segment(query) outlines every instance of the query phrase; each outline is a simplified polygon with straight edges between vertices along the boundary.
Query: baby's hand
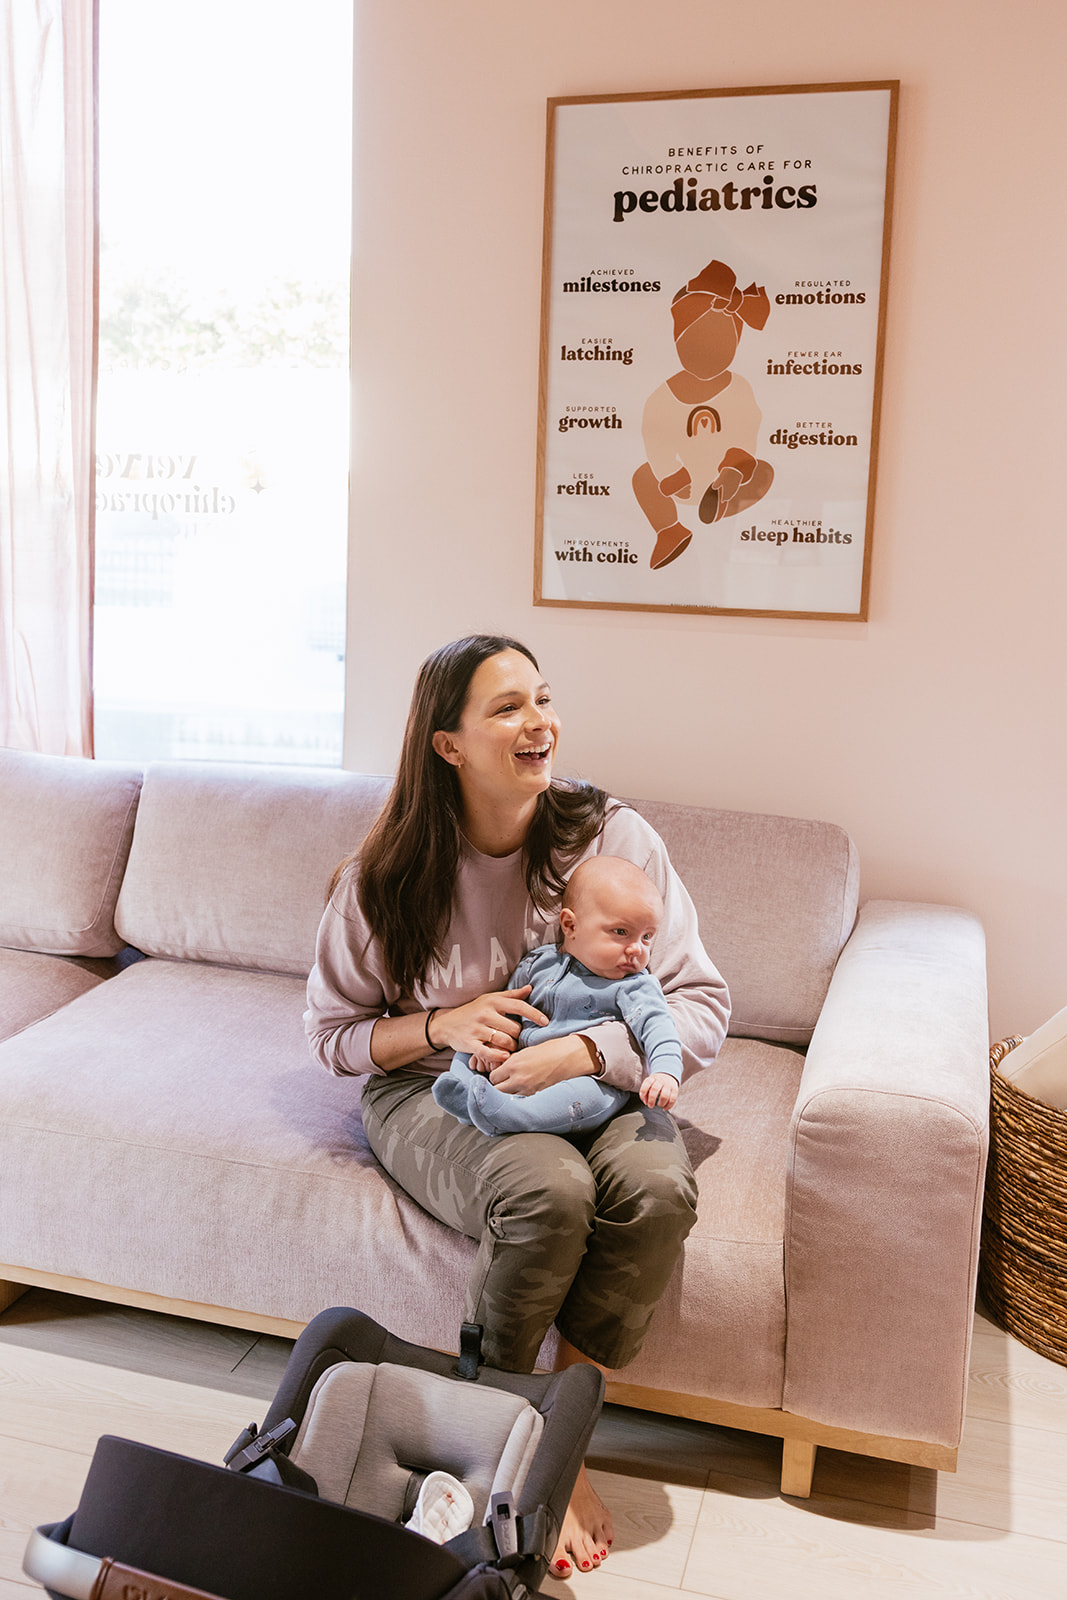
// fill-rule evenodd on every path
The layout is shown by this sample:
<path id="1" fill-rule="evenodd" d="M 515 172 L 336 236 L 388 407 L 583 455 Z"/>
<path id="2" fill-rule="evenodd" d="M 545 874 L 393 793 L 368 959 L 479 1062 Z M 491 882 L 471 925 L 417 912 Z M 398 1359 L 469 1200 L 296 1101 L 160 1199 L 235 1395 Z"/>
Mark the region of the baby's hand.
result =
<path id="1" fill-rule="evenodd" d="M 487 1076 L 496 1063 L 476 1053 L 472 1053 L 469 1058 L 468 1064 L 470 1069 L 473 1071 Z"/>
<path id="2" fill-rule="evenodd" d="M 639 1090 L 639 1097 L 646 1106 L 654 1107 L 658 1106 L 666 1110 L 672 1109 L 677 1099 L 679 1087 L 678 1083 L 672 1075 L 660 1072 L 653 1074 L 642 1081 Z"/>

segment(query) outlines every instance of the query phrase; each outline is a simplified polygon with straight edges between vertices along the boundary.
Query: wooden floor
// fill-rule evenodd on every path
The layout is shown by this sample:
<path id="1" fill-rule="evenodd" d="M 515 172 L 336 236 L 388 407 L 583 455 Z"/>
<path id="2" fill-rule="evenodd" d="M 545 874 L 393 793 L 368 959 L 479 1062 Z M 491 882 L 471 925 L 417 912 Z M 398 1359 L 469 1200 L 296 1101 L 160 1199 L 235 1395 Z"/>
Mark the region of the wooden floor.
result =
<path id="1" fill-rule="evenodd" d="M 820 1449 L 811 1500 L 786 1502 L 778 1494 L 781 1443 L 736 1431 L 607 1407 L 596 1430 L 591 1461 L 595 1480 L 614 1514 L 617 1538 L 603 1569 L 565 1584 L 547 1579 L 544 1592 L 561 1600 L 662 1600 L 683 1595 L 742 1600 L 1061 1600 L 1067 1596 L 1067 1370 L 1030 1352 L 979 1314 L 976 1319 L 968 1418 L 958 1473 L 952 1476 Z M 75 1506 L 97 1436 L 108 1431 L 217 1462 L 245 1423 L 262 1418 L 291 1348 L 286 1341 L 33 1290 L 0 1317 L 0 1600 L 22 1600 L 38 1591 L 21 1573 L 21 1556 L 30 1526 L 67 1515 Z"/>

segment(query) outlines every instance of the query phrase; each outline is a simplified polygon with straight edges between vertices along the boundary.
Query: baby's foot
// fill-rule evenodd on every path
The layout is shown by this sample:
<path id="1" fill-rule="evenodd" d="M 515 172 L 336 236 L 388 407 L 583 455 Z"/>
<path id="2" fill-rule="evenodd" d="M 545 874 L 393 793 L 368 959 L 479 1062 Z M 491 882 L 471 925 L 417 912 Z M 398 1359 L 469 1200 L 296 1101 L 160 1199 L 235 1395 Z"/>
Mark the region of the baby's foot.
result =
<path id="1" fill-rule="evenodd" d="M 569 1578 L 574 1570 L 585 1573 L 600 1565 L 607 1556 L 613 1540 L 613 1528 L 610 1514 L 593 1487 L 583 1464 L 580 1470 L 564 1519 L 558 1543 L 550 1564 L 549 1574 L 558 1578 Z"/>
<path id="2" fill-rule="evenodd" d="M 693 535 L 679 523 L 675 522 L 667 528 L 660 531 L 649 564 L 652 569 L 656 570 L 668 564 L 679 557 L 689 545 Z"/>
<path id="3" fill-rule="evenodd" d="M 474 1075 L 466 1069 L 453 1070 L 439 1074 L 432 1086 L 433 1097 L 437 1104 L 462 1122 L 469 1124 L 473 1121 L 469 1108 L 469 1084 Z"/>

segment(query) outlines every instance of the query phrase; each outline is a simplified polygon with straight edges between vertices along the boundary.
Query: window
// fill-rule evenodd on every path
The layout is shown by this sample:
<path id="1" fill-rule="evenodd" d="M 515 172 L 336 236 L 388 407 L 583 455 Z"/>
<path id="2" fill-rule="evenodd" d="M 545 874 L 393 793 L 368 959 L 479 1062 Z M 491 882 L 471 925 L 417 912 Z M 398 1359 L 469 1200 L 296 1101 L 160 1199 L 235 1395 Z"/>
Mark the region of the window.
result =
<path id="1" fill-rule="evenodd" d="M 351 0 L 155 0 L 100 0 L 100 162 L 101 284 L 94 643 L 95 753 L 122 759 L 193 758 L 340 764 L 342 738 L 348 473 L 351 144 Z"/>

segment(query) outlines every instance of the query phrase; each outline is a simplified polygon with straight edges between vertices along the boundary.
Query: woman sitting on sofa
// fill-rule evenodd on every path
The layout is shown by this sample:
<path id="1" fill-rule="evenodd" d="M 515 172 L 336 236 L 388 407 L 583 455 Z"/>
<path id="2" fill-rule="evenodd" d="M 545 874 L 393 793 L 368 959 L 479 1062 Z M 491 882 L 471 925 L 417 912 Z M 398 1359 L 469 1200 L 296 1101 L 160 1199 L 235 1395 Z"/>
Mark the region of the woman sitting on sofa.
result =
<path id="1" fill-rule="evenodd" d="M 314 1057 L 337 1074 L 366 1074 L 362 1121 L 379 1162 L 428 1213 L 479 1242 L 463 1315 L 484 1328 L 484 1360 L 501 1370 L 530 1371 L 552 1323 L 559 1333 L 558 1367 L 589 1360 L 606 1372 L 634 1359 L 695 1217 L 696 1183 L 679 1131 L 669 1113 L 632 1097 L 606 1125 L 568 1137 L 530 1132 L 495 1139 L 447 1114 L 433 1099 L 432 1083 L 459 1050 L 491 1062 L 491 1082 L 517 1095 L 588 1074 L 631 1092 L 639 1089 L 643 1066 L 624 1023 L 613 1022 L 516 1050 L 521 1025 L 548 1020 L 528 1003 L 529 988 L 501 988 L 525 951 L 554 939 L 563 884 L 579 861 L 598 852 L 630 859 L 655 882 L 666 907 L 651 959 L 681 1039 L 686 1074 L 713 1061 L 725 1035 L 729 1006 L 727 987 L 702 948 L 693 907 L 658 836 L 636 812 L 591 786 L 552 780 L 560 725 L 538 666 L 528 648 L 508 638 L 477 635 L 434 651 L 419 671 L 392 795 L 357 855 L 337 868 L 321 927 L 306 1019 Z M 612 1542 L 610 1518 L 582 1468 L 550 1570 L 559 1577 L 600 1564 Z"/>

